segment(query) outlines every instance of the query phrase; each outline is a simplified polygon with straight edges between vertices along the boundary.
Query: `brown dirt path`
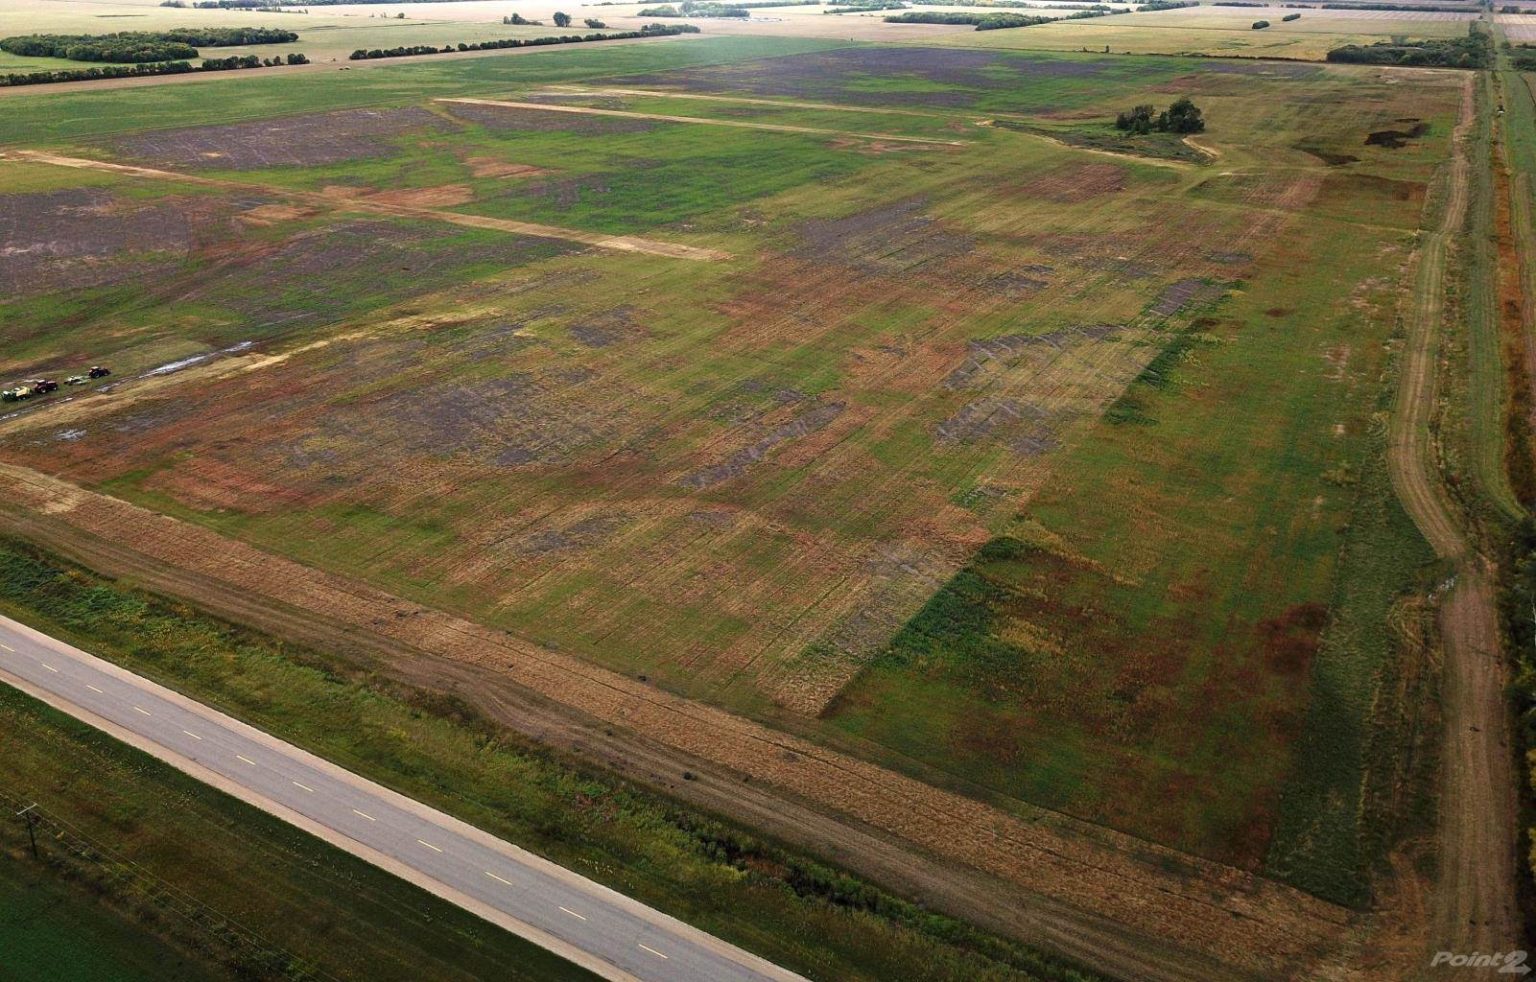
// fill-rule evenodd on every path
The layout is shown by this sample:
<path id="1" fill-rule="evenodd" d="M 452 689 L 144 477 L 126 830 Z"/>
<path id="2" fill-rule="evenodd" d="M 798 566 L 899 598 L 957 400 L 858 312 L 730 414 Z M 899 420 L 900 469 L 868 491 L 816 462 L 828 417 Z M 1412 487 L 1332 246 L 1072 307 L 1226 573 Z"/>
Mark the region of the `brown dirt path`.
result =
<path id="1" fill-rule="evenodd" d="M 856 132 L 834 129 L 781 124 L 758 123 L 739 120 L 649 113 L 540 103 L 460 97 L 436 99 L 437 102 L 586 115 L 594 115 L 802 134 L 837 136 L 891 142 L 898 142 L 937 146 L 959 147 L 968 146 L 968 141 L 948 140 L 881 133 Z"/>
<path id="2" fill-rule="evenodd" d="M 375 197 L 339 197 L 316 192 L 301 191 L 256 183 L 190 175 L 165 170 L 28 150 L 0 151 L 0 161 L 11 159 L 71 168 L 107 171 L 137 178 L 172 181 L 273 195 L 332 210 L 355 211 L 443 222 L 463 226 L 496 230 L 521 235 L 562 240 L 605 249 L 700 261 L 720 261 L 732 258 L 730 254 L 717 250 L 630 236 L 617 236 L 410 205 Z"/>
<path id="3" fill-rule="evenodd" d="M 944 905 L 979 911 L 978 921 L 1124 977 L 1175 979 L 1317 977 L 1323 963 L 1336 963 L 1354 921 L 1348 912 L 1276 883 L 1040 809 L 1013 814 L 946 791 L 495 631 L 252 548 L 207 530 L 14 466 L 0 465 L 0 524 L 35 539 L 60 541 L 99 568 L 164 569 L 182 585 L 176 591 L 201 599 L 198 583 L 207 583 L 249 608 L 269 606 L 300 625 L 332 625 L 349 649 L 368 637 L 436 687 L 458 678 L 461 694 L 485 704 L 507 699 L 511 718 L 534 706 L 548 712 L 524 730 L 542 740 L 564 720 L 595 720 L 623 755 L 649 755 L 670 776 L 681 761 L 696 760 L 721 783 L 715 808 L 781 830 L 781 815 L 805 815 L 809 828 L 785 838 L 814 842 L 831 857 L 921 888 Z"/>
<path id="4" fill-rule="evenodd" d="M 1454 152 L 1447 178 L 1447 195 L 1441 224 L 1422 236 L 1412 302 L 1405 314 L 1408 332 L 1399 391 L 1390 426 L 1389 459 L 1394 486 L 1405 507 L 1438 556 L 1454 564 L 1456 577 L 1440 608 L 1445 680 L 1442 701 L 1447 729 L 1438 832 L 1439 881 L 1432 903 L 1431 949 L 1463 953 L 1501 951 L 1520 946 L 1521 931 L 1515 896 L 1515 779 L 1510 758 L 1504 663 L 1500 648 L 1492 570 L 1463 531 L 1463 519 L 1446 494 L 1437 469 L 1431 425 L 1437 398 L 1437 368 L 1445 322 L 1449 246 L 1463 228 L 1469 198 L 1469 132 L 1474 122 L 1473 77 L 1467 77 L 1461 116 L 1453 137 Z"/>

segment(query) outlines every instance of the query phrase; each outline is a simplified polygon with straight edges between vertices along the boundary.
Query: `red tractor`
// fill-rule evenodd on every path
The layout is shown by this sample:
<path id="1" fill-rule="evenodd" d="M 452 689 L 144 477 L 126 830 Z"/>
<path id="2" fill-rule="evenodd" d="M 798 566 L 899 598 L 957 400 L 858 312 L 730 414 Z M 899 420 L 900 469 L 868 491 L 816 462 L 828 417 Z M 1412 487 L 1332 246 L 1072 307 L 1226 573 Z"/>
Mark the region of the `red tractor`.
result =
<path id="1" fill-rule="evenodd" d="M 39 379 L 28 382 L 28 384 L 35 395 L 42 395 L 56 391 L 60 387 L 56 381 L 48 379 Z"/>
<path id="2" fill-rule="evenodd" d="M 89 379 L 99 379 L 111 375 L 110 369 L 103 366 L 92 366 L 87 373 Z"/>

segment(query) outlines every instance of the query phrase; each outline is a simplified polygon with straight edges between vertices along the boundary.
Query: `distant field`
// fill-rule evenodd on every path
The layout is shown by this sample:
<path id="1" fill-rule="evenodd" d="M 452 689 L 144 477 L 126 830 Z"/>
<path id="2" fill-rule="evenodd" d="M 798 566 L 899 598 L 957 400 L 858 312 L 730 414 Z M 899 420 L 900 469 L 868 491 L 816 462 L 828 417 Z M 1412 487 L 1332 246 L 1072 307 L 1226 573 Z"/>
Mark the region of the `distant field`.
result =
<path id="1" fill-rule="evenodd" d="M 307 13 L 258 12 L 190 8 L 165 8 L 153 0 L 116 0 L 112 2 L 39 2 L 35 0 L 0 0 L 0 36 L 30 33 L 100 34 L 121 31 L 152 31 L 180 27 L 272 27 L 295 31 L 301 36 L 297 42 L 271 45 L 199 49 L 202 57 L 257 56 L 303 52 L 314 62 L 344 61 L 354 49 L 431 44 L 438 46 L 500 38 L 531 38 L 567 33 L 591 33 L 578 19 L 574 30 L 561 31 L 552 26 L 553 5 L 490 1 L 466 4 L 405 3 L 394 5 L 325 6 L 309 8 Z M 0 72 L 82 67 L 59 59 L 23 58 L 0 52 Z M 499 20 L 515 11 L 544 22 L 543 27 L 503 25 Z M 574 3 L 568 5 L 573 16 L 588 16 Z"/>
<path id="2" fill-rule="evenodd" d="M 1389 637 L 1336 634 L 1348 611 L 1381 612 L 1414 580 L 1423 551 L 1399 520 L 1382 530 L 1389 564 L 1355 576 L 1343 530 L 1382 509 L 1363 471 L 1384 373 L 1394 269 L 1448 136 L 1455 79 L 1424 75 L 1410 89 L 1369 69 L 732 38 L 387 68 L 355 73 L 0 100 L 8 146 L 168 172 L 157 179 L 9 160 L 0 223 L 16 239 L 48 227 L 51 245 L 0 258 L 6 378 L 108 361 L 128 384 L 100 398 L 33 406 L 0 421 L 0 454 L 681 692 L 804 731 L 946 784 L 1051 807 L 1250 869 L 1269 868 L 1334 899 L 1356 900 L 1370 751 L 1356 730 L 1395 651 Z M 1163 139 L 1115 143 L 1115 111 L 1192 96 L 1211 119 L 1197 147 Z M 716 261 L 585 247 L 592 235 L 619 235 L 730 257 Z M 1366 136 L 1417 117 L 1430 129 L 1399 150 L 1365 146 Z M 1296 753 L 1312 732 L 1356 732 L 1329 755 Z M 1319 707 L 1311 679 L 1346 679 L 1348 696 Z M 463 96 L 523 103 L 514 107 L 436 100 Z"/>
<path id="3" fill-rule="evenodd" d="M 1322 60 L 1329 50 L 1349 44 L 1371 44 L 1399 34 L 1420 39 L 1463 36 L 1476 13 L 1397 11 L 1367 11 L 1270 7 L 1241 8 L 1203 6 L 1174 10 L 1072 20 L 1026 28 L 958 34 L 944 39 L 944 43 L 989 48 L 1056 50 L 1102 50 L 1106 45 L 1114 53 L 1147 54 L 1184 54 Z M 1272 26 L 1255 32 L 1251 24 L 1260 19 L 1270 20 Z M 1283 23 L 1281 16 L 1300 12 L 1300 19 Z"/>

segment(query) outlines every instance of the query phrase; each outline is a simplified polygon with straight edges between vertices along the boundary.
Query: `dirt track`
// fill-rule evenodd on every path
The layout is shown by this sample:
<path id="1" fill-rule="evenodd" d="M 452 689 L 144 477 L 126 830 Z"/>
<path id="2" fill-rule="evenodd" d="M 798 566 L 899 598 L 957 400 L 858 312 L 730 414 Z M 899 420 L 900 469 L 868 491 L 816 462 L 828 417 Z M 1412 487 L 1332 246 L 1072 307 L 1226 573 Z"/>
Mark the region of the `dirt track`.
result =
<path id="1" fill-rule="evenodd" d="M 1445 657 L 1443 705 L 1447 728 L 1438 840 L 1440 878 L 1433 902 L 1431 951 L 1496 952 L 1520 947 L 1520 925 L 1515 896 L 1515 803 L 1505 695 L 1506 672 L 1500 649 L 1492 570 L 1471 544 L 1437 474 L 1431 424 L 1437 397 L 1437 369 L 1444 325 L 1449 246 L 1462 231 L 1468 203 L 1470 162 L 1467 135 L 1474 122 L 1473 79 L 1468 77 L 1456 133 L 1444 213 L 1440 226 L 1422 237 L 1412 307 L 1405 313 L 1408 331 L 1400 388 L 1390 430 L 1390 463 L 1394 486 L 1404 505 L 1438 556 L 1456 565 L 1455 579 L 1440 608 L 1440 624 Z"/>
<path id="2" fill-rule="evenodd" d="M 757 123 L 738 120 L 660 114 L 603 109 L 589 107 L 554 105 L 546 103 L 509 101 L 465 97 L 437 99 L 438 102 L 475 105 L 516 109 L 649 120 L 791 133 L 834 136 L 935 146 L 963 147 L 968 145 L 967 141 L 960 141 L 890 134 L 846 131 L 834 129 L 780 124 Z"/>
<path id="3" fill-rule="evenodd" d="M 106 171 L 144 179 L 165 180 L 244 191 L 254 191 L 332 210 L 346 210 L 444 222 L 462 226 L 490 229 L 521 235 L 562 240 L 606 249 L 701 261 L 719 261 L 731 258 L 729 254 L 720 251 L 637 237 L 610 235 L 414 206 L 376 198 L 354 197 L 341 198 L 317 192 L 306 192 L 255 183 L 189 175 L 158 169 L 64 156 L 39 151 L 15 150 L 0 153 L 0 160 L 12 159 L 71 168 Z"/>
<path id="4" fill-rule="evenodd" d="M 1311 976 L 1338 955 L 1352 920 L 1347 912 L 1280 885 L 1043 810 L 1009 814 L 483 627 L 247 547 L 216 534 L 16 467 L 0 466 L 0 524 L 36 540 L 52 543 L 104 570 L 121 572 L 247 620 L 334 649 L 386 652 L 399 674 L 434 688 L 453 690 L 535 738 L 634 763 L 665 786 L 687 766 L 708 777 L 673 789 L 805 845 L 996 929 L 1051 948 L 1118 976 L 1152 979 Z"/>

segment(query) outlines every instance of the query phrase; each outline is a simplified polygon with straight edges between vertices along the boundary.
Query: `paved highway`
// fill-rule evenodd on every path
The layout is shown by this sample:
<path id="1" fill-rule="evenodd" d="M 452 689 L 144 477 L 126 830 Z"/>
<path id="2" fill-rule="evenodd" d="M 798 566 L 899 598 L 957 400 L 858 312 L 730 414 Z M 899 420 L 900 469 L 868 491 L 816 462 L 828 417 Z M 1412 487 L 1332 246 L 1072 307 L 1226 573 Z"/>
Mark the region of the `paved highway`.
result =
<path id="1" fill-rule="evenodd" d="M 583 877 L 156 684 L 5 617 L 0 617 L 0 679 L 197 777 L 322 838 L 609 979 L 698 982 L 789 982 L 800 977 Z"/>

